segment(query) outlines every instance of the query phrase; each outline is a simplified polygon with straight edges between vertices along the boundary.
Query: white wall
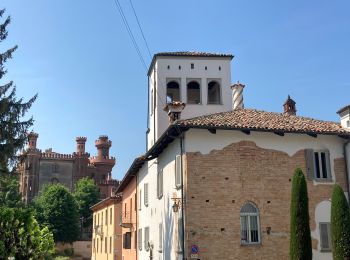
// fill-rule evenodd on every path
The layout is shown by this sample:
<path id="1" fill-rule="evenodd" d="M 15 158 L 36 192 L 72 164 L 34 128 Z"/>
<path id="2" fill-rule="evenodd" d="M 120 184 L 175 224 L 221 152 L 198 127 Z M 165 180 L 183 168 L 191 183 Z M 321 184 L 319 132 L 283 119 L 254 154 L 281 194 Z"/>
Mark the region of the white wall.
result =
<path id="1" fill-rule="evenodd" d="M 177 190 L 175 187 L 175 158 L 180 152 L 179 140 L 173 141 L 159 157 L 160 158 L 145 163 L 138 173 L 138 183 L 137 187 L 138 191 L 142 190 L 142 205 L 141 210 L 138 211 L 138 229 L 142 227 L 143 237 L 142 241 L 144 244 L 144 228 L 148 226 L 150 227 L 150 240 L 153 244 L 153 259 L 161 259 L 165 260 L 172 259 L 176 259 L 177 239 L 176 233 L 177 229 L 177 218 L 181 212 L 173 213 L 172 209 L 173 201 L 171 198 L 176 197 L 181 199 L 181 190 Z M 157 174 L 159 169 L 163 169 L 163 197 L 158 200 L 157 193 Z M 159 252 L 159 224 L 162 223 L 163 229 L 163 248 L 162 252 Z M 149 204 L 147 208 L 144 204 L 144 183 L 148 183 L 149 195 L 148 194 Z M 149 259 L 149 251 L 146 251 L 143 244 L 143 249 L 138 252 L 139 259 Z"/>
<path id="2" fill-rule="evenodd" d="M 178 79 L 180 84 L 180 97 L 182 102 L 187 103 L 187 79 L 195 79 L 199 81 L 201 86 L 201 104 L 187 104 L 181 115 L 181 119 L 185 119 L 197 116 L 219 112 L 228 111 L 232 109 L 231 71 L 231 62 L 230 58 L 216 58 L 212 57 L 208 58 L 200 57 L 158 57 L 153 69 L 149 77 L 149 82 L 150 96 L 154 85 L 154 78 L 156 82 L 157 91 L 156 96 L 157 100 L 156 105 L 156 114 L 150 117 L 149 125 L 150 131 L 148 140 L 150 149 L 154 132 L 157 140 L 169 125 L 169 119 L 166 111 L 163 110 L 166 104 L 166 89 L 167 79 Z M 221 104 L 207 104 L 207 85 L 210 80 L 216 80 L 221 83 Z M 156 120 L 156 128 L 153 130 L 154 125 L 153 120 Z M 191 63 L 194 63 L 194 69 L 191 69 Z"/>

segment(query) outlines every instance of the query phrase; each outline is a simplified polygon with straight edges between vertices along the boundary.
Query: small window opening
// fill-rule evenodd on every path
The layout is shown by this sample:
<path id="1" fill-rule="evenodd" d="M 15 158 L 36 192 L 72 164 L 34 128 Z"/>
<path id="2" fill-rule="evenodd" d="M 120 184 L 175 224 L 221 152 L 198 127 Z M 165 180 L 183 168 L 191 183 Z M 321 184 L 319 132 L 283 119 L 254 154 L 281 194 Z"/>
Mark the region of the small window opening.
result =
<path id="1" fill-rule="evenodd" d="M 180 101 L 180 89 L 179 84 L 175 81 L 169 81 L 171 82 L 167 83 L 167 91 L 166 102 L 169 103 L 173 102 L 174 101 Z"/>
<path id="2" fill-rule="evenodd" d="M 181 66 L 177 67 L 180 69 L 178 70 L 181 70 Z"/>
<path id="3" fill-rule="evenodd" d="M 201 100 L 200 99 L 200 87 L 199 83 L 195 81 L 192 81 L 187 84 L 187 103 L 190 104 L 200 104 Z"/>
<path id="4" fill-rule="evenodd" d="M 221 71 L 221 66 L 219 66 L 219 71 Z"/>
<path id="5" fill-rule="evenodd" d="M 194 69 L 194 63 L 191 63 L 191 69 Z"/>
<path id="6" fill-rule="evenodd" d="M 220 104 L 220 85 L 219 83 L 215 81 L 210 81 L 208 85 L 208 103 L 211 104 Z"/>
<path id="7" fill-rule="evenodd" d="M 207 70 L 207 66 L 205 66 L 205 70 Z"/>
<path id="8" fill-rule="evenodd" d="M 170 65 L 168 65 L 167 67 L 168 71 L 170 69 Z"/>

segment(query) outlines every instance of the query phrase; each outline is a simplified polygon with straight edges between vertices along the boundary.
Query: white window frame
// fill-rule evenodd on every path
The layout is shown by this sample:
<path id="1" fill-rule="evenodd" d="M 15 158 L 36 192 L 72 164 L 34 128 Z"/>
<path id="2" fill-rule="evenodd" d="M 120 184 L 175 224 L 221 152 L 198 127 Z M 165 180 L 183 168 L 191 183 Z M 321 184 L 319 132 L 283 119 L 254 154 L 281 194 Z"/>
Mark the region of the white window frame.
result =
<path id="1" fill-rule="evenodd" d="M 144 183 L 144 204 L 147 208 L 149 204 L 148 198 L 148 194 L 149 190 L 148 187 L 148 183 Z"/>
<path id="2" fill-rule="evenodd" d="M 331 227 L 331 223 L 329 222 L 320 222 L 319 225 L 320 244 L 320 248 L 321 252 L 331 252 L 332 250 L 332 244 Z M 328 238 L 328 247 L 323 247 L 322 238 L 321 229 L 321 225 L 326 225 L 327 234 Z"/>
<path id="3" fill-rule="evenodd" d="M 158 171 L 157 178 L 157 195 L 158 199 L 161 199 L 163 196 L 163 169 L 161 169 Z"/>
<path id="4" fill-rule="evenodd" d="M 181 188 L 182 180 L 181 182 L 182 176 L 182 170 L 181 159 L 181 155 L 176 155 L 175 160 L 175 186 L 177 189 Z"/>
<path id="5" fill-rule="evenodd" d="M 253 206 L 256 210 L 257 211 L 253 213 L 247 212 L 240 212 L 240 230 L 241 244 L 244 245 L 252 245 L 261 244 L 261 237 L 259 211 L 257 207 L 252 203 L 251 202 L 247 202 L 241 207 L 241 211 L 246 204 L 249 204 Z M 252 217 L 256 217 L 257 219 L 257 223 L 258 241 L 256 242 L 251 242 L 252 238 L 251 237 L 251 226 L 250 228 L 251 223 L 251 219 Z M 243 227 L 242 222 L 243 224 L 243 218 L 247 218 L 246 225 L 247 223 L 247 230 L 246 228 L 247 234 L 247 241 L 242 240 L 242 235 Z"/>

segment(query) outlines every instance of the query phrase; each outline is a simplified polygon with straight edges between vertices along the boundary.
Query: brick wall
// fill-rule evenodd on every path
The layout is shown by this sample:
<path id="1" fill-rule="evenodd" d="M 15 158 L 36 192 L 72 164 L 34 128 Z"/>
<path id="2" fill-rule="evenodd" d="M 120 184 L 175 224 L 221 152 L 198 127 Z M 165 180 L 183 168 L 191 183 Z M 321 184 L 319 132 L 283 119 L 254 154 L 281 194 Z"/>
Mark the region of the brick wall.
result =
<path id="1" fill-rule="evenodd" d="M 292 175 L 296 167 L 302 168 L 305 174 L 305 156 L 304 150 L 300 150 L 292 156 L 280 151 L 264 149 L 256 146 L 254 142 L 242 141 L 230 145 L 221 150 L 216 150 L 204 155 L 198 152 L 186 154 L 186 172 L 187 176 L 186 191 L 187 198 L 186 203 L 186 242 L 188 255 L 190 252 L 190 246 L 194 244 L 199 246 L 199 259 L 203 260 L 224 259 L 288 259 L 289 245 L 289 213 Z M 252 201 L 260 210 L 261 245 L 241 246 L 240 237 L 240 210 L 246 201 Z M 316 205 L 322 201 L 330 198 L 333 185 L 327 184 L 314 185 L 312 180 L 308 180 L 310 224 L 311 230 L 315 229 L 315 222 L 314 218 Z M 345 180 L 345 166 L 343 158 L 334 159 L 334 167 L 337 181 L 346 189 Z M 267 227 L 272 227 L 269 236 L 266 231 Z M 317 240 L 312 242 L 317 245 Z"/>

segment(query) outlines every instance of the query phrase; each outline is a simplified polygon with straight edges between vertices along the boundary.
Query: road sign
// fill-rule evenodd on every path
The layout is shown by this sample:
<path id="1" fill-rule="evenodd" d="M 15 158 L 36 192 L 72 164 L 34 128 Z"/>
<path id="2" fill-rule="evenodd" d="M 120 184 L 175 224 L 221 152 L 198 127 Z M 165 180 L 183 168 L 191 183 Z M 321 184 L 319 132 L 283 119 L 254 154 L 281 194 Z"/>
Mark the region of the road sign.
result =
<path id="1" fill-rule="evenodd" d="M 192 245 L 191 248 L 191 254 L 198 254 L 199 250 L 197 245 Z"/>

